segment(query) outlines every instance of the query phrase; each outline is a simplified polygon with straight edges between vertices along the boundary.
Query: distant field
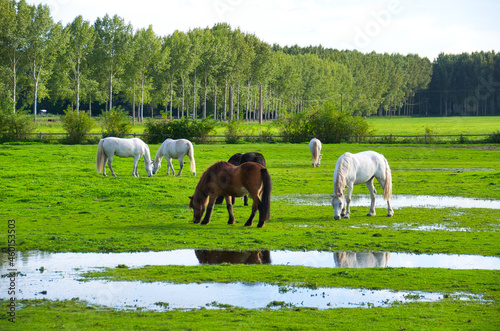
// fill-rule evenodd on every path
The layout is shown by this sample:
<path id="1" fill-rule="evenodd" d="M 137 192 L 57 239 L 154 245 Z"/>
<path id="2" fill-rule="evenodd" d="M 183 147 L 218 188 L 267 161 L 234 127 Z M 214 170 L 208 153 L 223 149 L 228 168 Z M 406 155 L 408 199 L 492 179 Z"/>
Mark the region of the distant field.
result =
<path id="1" fill-rule="evenodd" d="M 371 117 L 367 119 L 373 134 L 380 135 L 422 135 L 426 134 L 426 129 L 432 134 L 438 135 L 471 134 L 489 134 L 495 132 L 500 131 L 500 117 L 395 117 L 391 118 L 383 117 Z M 256 122 L 243 122 L 242 130 L 243 134 L 252 135 L 258 135 L 264 130 L 276 135 L 280 134 L 274 121 L 265 121 L 261 126 Z M 48 122 L 46 117 L 39 117 L 38 119 L 36 132 L 53 133 L 64 133 L 59 117 L 49 117 L 56 119 L 56 122 Z M 143 134 L 145 127 L 145 123 L 136 123 L 133 128 L 131 133 Z M 220 123 L 212 134 L 223 135 L 226 133 L 225 123 Z M 96 133 L 101 132 L 101 127 L 97 124 L 92 131 Z"/>
<path id="2" fill-rule="evenodd" d="M 489 117 L 395 117 L 391 118 L 383 117 L 370 117 L 367 120 L 373 130 L 373 134 L 382 135 L 394 134 L 395 135 L 422 135 L 426 133 L 426 128 L 430 130 L 432 134 L 440 135 L 453 134 L 489 134 L 500 130 L 500 117 Z"/>

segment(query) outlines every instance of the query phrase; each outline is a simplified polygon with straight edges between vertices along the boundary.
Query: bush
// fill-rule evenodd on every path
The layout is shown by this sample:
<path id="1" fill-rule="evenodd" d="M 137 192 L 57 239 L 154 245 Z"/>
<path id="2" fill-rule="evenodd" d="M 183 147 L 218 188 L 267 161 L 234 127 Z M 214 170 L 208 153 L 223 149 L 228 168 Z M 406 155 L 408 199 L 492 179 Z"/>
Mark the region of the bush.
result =
<path id="1" fill-rule="evenodd" d="M 91 131 L 95 123 L 88 113 L 83 111 L 75 112 L 70 110 L 66 110 L 65 115 L 62 120 L 63 129 L 68 133 L 66 140 L 68 144 L 79 144 L 83 142 L 87 133 Z"/>
<path id="2" fill-rule="evenodd" d="M 0 111 L 0 131 L 2 135 L 0 139 L 3 142 L 10 141 L 8 142 L 20 141 L 24 141 L 28 140 L 27 133 L 33 133 L 36 129 L 36 124 L 30 116 L 28 116 L 26 112 L 19 111 L 15 114 L 9 111 Z"/>
<path id="3" fill-rule="evenodd" d="M 490 143 L 499 144 L 500 142 L 500 131 L 497 131 L 497 132 L 490 134 L 485 140 L 486 143 Z"/>
<path id="4" fill-rule="evenodd" d="M 242 134 L 242 131 L 241 122 L 240 122 L 236 120 L 232 120 L 234 121 L 229 121 L 227 124 L 226 139 L 226 143 L 229 144 L 236 144 L 240 142 Z"/>
<path id="5" fill-rule="evenodd" d="M 129 134 L 132 128 L 132 123 L 128 113 L 124 111 L 122 107 L 114 107 L 105 114 L 101 115 L 101 125 L 102 129 L 103 137 L 111 137 L 109 136 L 118 137 L 124 137 Z"/>
<path id="6" fill-rule="evenodd" d="M 313 108 L 306 112 L 285 116 L 279 122 L 280 131 L 283 136 L 285 141 L 295 143 L 305 142 L 311 139 L 311 137 L 317 137 L 325 143 L 339 143 L 345 141 L 355 140 L 355 136 L 368 134 L 369 128 L 368 124 L 364 118 L 360 117 L 356 117 L 345 113 L 340 113 L 331 103 L 326 103 L 318 109 Z"/>
<path id="7" fill-rule="evenodd" d="M 183 138 L 202 143 L 206 142 L 206 136 L 215 129 L 215 121 L 210 119 L 195 120 L 184 117 L 184 118 L 177 120 L 170 120 L 166 119 L 156 120 L 150 120 L 146 122 L 146 128 L 144 133 L 150 135 L 146 138 L 148 143 L 162 143 L 166 138 L 178 139 Z"/>

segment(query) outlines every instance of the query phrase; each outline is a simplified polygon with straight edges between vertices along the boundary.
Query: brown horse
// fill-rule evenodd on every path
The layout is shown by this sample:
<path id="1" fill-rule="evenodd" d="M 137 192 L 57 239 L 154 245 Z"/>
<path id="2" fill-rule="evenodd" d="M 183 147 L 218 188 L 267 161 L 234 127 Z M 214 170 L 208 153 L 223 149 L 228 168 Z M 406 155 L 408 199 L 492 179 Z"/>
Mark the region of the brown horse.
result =
<path id="1" fill-rule="evenodd" d="M 189 207 L 194 211 L 193 223 L 199 223 L 206 209 L 206 214 L 201 224 L 208 224 L 210 220 L 216 198 L 220 195 L 224 196 L 229 216 L 228 224 L 234 224 L 235 221 L 231 201 L 231 196 L 241 197 L 249 193 L 253 200 L 251 215 L 244 226 L 252 226 L 257 209 L 259 212 L 259 219 L 258 228 L 263 227 L 270 216 L 271 189 L 272 189 L 271 179 L 268 170 L 260 164 L 253 162 L 248 162 L 235 166 L 227 162 L 218 162 L 209 167 L 202 175 L 193 195 L 190 199 Z"/>

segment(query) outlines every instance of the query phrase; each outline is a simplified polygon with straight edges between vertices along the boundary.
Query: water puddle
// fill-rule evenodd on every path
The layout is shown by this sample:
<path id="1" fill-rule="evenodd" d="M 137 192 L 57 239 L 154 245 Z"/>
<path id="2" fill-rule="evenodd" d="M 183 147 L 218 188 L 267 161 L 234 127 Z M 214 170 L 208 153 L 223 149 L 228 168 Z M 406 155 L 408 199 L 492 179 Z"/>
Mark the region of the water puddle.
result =
<path id="1" fill-rule="evenodd" d="M 480 171 L 493 171 L 496 169 L 490 168 L 403 168 L 399 169 L 395 168 L 397 169 L 392 169 L 392 171 L 442 171 L 459 172 Z"/>
<path id="2" fill-rule="evenodd" d="M 448 224 L 437 224 L 421 225 L 415 224 L 415 225 L 403 223 L 395 223 L 388 225 L 369 224 L 353 225 L 349 228 L 358 228 L 360 229 L 369 227 L 374 228 L 384 229 L 391 228 L 397 230 L 425 231 L 442 231 L 459 232 L 463 232 L 472 231 L 472 229 L 470 228 L 455 226 Z M 492 227 L 498 227 L 495 225 L 491 224 Z M 473 230 L 479 232 L 481 231 Z"/>
<path id="3" fill-rule="evenodd" d="M 428 262 L 430 256 L 381 252 L 320 252 L 264 251 L 230 252 L 184 249 L 161 252 L 119 253 L 54 253 L 36 252 L 20 253 L 16 255 L 15 268 L 19 273 L 16 277 L 17 299 L 37 299 L 64 300 L 76 298 L 94 304 L 112 307 L 119 309 L 136 309 L 161 310 L 178 308 L 183 309 L 193 309 L 202 307 L 213 308 L 229 305 L 252 309 L 270 307 L 314 307 L 320 309 L 344 307 L 354 307 L 389 306 L 395 302 L 421 302 L 441 300 L 444 296 L 438 293 L 410 292 L 401 291 L 334 288 L 319 288 L 315 289 L 277 286 L 266 284 L 231 283 L 175 284 L 161 282 L 147 283 L 136 281 L 119 282 L 102 280 L 80 281 L 82 273 L 99 270 L 103 267 L 113 268 L 120 264 L 135 268 L 147 265 L 181 265 L 194 266 L 207 263 L 262 263 L 274 265 L 302 265 L 312 267 L 435 267 L 446 268 L 450 267 L 490 269 L 500 270 L 499 258 L 467 255 L 432 255 L 433 263 Z M 10 278 L 5 276 L 10 270 L 6 254 L 1 254 L 0 283 L 2 288 L 8 288 Z M 469 300 L 469 295 L 457 292 L 456 297 L 462 300 Z M 1 299 L 8 299 L 6 291 L 0 294 Z"/>
<path id="4" fill-rule="evenodd" d="M 500 200 L 491 200 L 471 198 L 462 197 L 440 196 L 416 195 L 406 195 L 396 194 L 392 196 L 391 204 L 394 209 L 407 207 L 420 208 L 473 208 L 496 209 L 500 209 Z M 281 195 L 273 196 L 273 200 L 286 202 L 293 205 L 320 206 L 331 206 L 331 197 L 327 194 L 293 194 L 289 195 Z M 370 199 L 369 194 L 352 194 L 351 207 L 370 207 Z M 386 208 L 387 204 L 379 194 L 376 200 L 376 208 Z"/>

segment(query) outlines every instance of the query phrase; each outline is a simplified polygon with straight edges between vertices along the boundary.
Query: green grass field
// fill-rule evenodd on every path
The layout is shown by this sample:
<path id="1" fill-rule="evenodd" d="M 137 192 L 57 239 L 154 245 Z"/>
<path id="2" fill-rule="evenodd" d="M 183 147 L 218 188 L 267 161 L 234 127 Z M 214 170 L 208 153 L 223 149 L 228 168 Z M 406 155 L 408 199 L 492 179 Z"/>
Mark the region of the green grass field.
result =
<path id="1" fill-rule="evenodd" d="M 423 135 L 427 133 L 426 129 L 430 130 L 432 134 L 439 135 L 481 134 L 489 134 L 494 133 L 500 130 L 500 116 L 491 117 L 395 117 L 391 118 L 385 117 L 368 117 L 367 121 L 374 135 Z M 37 124 L 37 132 L 64 133 L 59 117 L 49 116 L 51 117 L 39 117 Z M 255 122 L 249 122 L 244 125 L 242 129 L 245 134 L 253 134 L 257 135 L 264 131 L 269 131 L 274 134 L 279 134 L 278 128 L 274 125 L 272 121 L 265 121 L 262 126 Z M 136 122 L 131 133 L 143 134 L 145 128 L 145 124 Z M 226 130 L 224 123 L 222 123 L 216 127 L 214 134 L 224 135 Z M 92 132 L 97 133 L 101 132 L 100 126 L 96 124 Z M 47 122 L 48 118 L 55 119 L 57 122 Z M 151 119 L 145 118 L 145 122 Z"/>
<path id="2" fill-rule="evenodd" d="M 166 176 L 166 164 L 155 177 L 147 177 L 141 160 L 139 164 L 139 178 L 132 177 L 132 159 L 115 158 L 114 169 L 118 178 L 105 177 L 95 172 L 96 145 L 0 144 L 2 200 L 1 219 L 16 221 L 17 250 L 67 251 L 82 252 L 159 251 L 179 248 L 350 251 L 374 251 L 471 254 L 500 256 L 499 210 L 476 208 L 397 208 L 393 218 L 387 218 L 385 208 L 378 208 L 376 217 L 365 216 L 369 206 L 351 207 L 351 219 L 334 221 L 332 206 L 299 206 L 282 197 L 299 194 L 329 195 L 333 192 L 333 171 L 337 158 L 346 151 L 375 150 L 385 155 L 393 170 L 393 193 L 441 196 L 456 196 L 500 200 L 500 146 L 374 145 L 341 144 L 324 145 L 322 165 L 313 169 L 307 144 L 195 145 L 197 176 L 193 177 L 185 166 L 182 177 Z M 491 302 L 459 301 L 451 298 L 434 303 L 413 303 L 384 308 L 363 308 L 319 310 L 300 308 L 250 310 L 233 307 L 218 310 L 170 311 L 159 313 L 140 311 L 120 311 L 99 307 L 89 307 L 77 300 L 60 302 L 26 301 L 18 308 L 16 325 L 10 324 L 5 316 L 0 322 L 0 329 L 47 329 L 54 328 L 77 329 L 290 329 L 378 329 L 499 329 L 499 271 L 470 271 L 439 269 L 324 269 L 288 267 L 229 265 L 224 267 L 212 266 L 186 267 L 176 266 L 133 269 L 112 269 L 94 276 L 148 281 L 152 279 L 170 282 L 196 282 L 207 278 L 213 281 L 258 281 L 291 285 L 305 281 L 318 285 L 360 288 L 419 289 L 450 293 L 460 291 L 483 296 Z M 273 199 L 270 220 L 263 229 L 242 227 L 251 210 L 238 199 L 234 208 L 236 225 L 228 226 L 226 206 L 216 206 L 210 225 L 204 226 L 191 223 L 193 213 L 186 207 L 203 170 L 216 161 L 227 160 L 233 153 L 255 151 L 264 153 L 273 182 Z M 403 230 L 400 224 L 438 226 L 435 230 Z M 368 194 L 366 186 L 355 186 L 354 194 Z M 0 233 L 0 242 L 7 243 L 7 226 Z M 149 145 L 153 156 L 160 145 Z M 7 311 L 8 302 L 3 301 L 3 312 Z M 383 190 L 377 185 L 379 200 Z M 452 231 L 462 227 L 468 231 Z"/>

